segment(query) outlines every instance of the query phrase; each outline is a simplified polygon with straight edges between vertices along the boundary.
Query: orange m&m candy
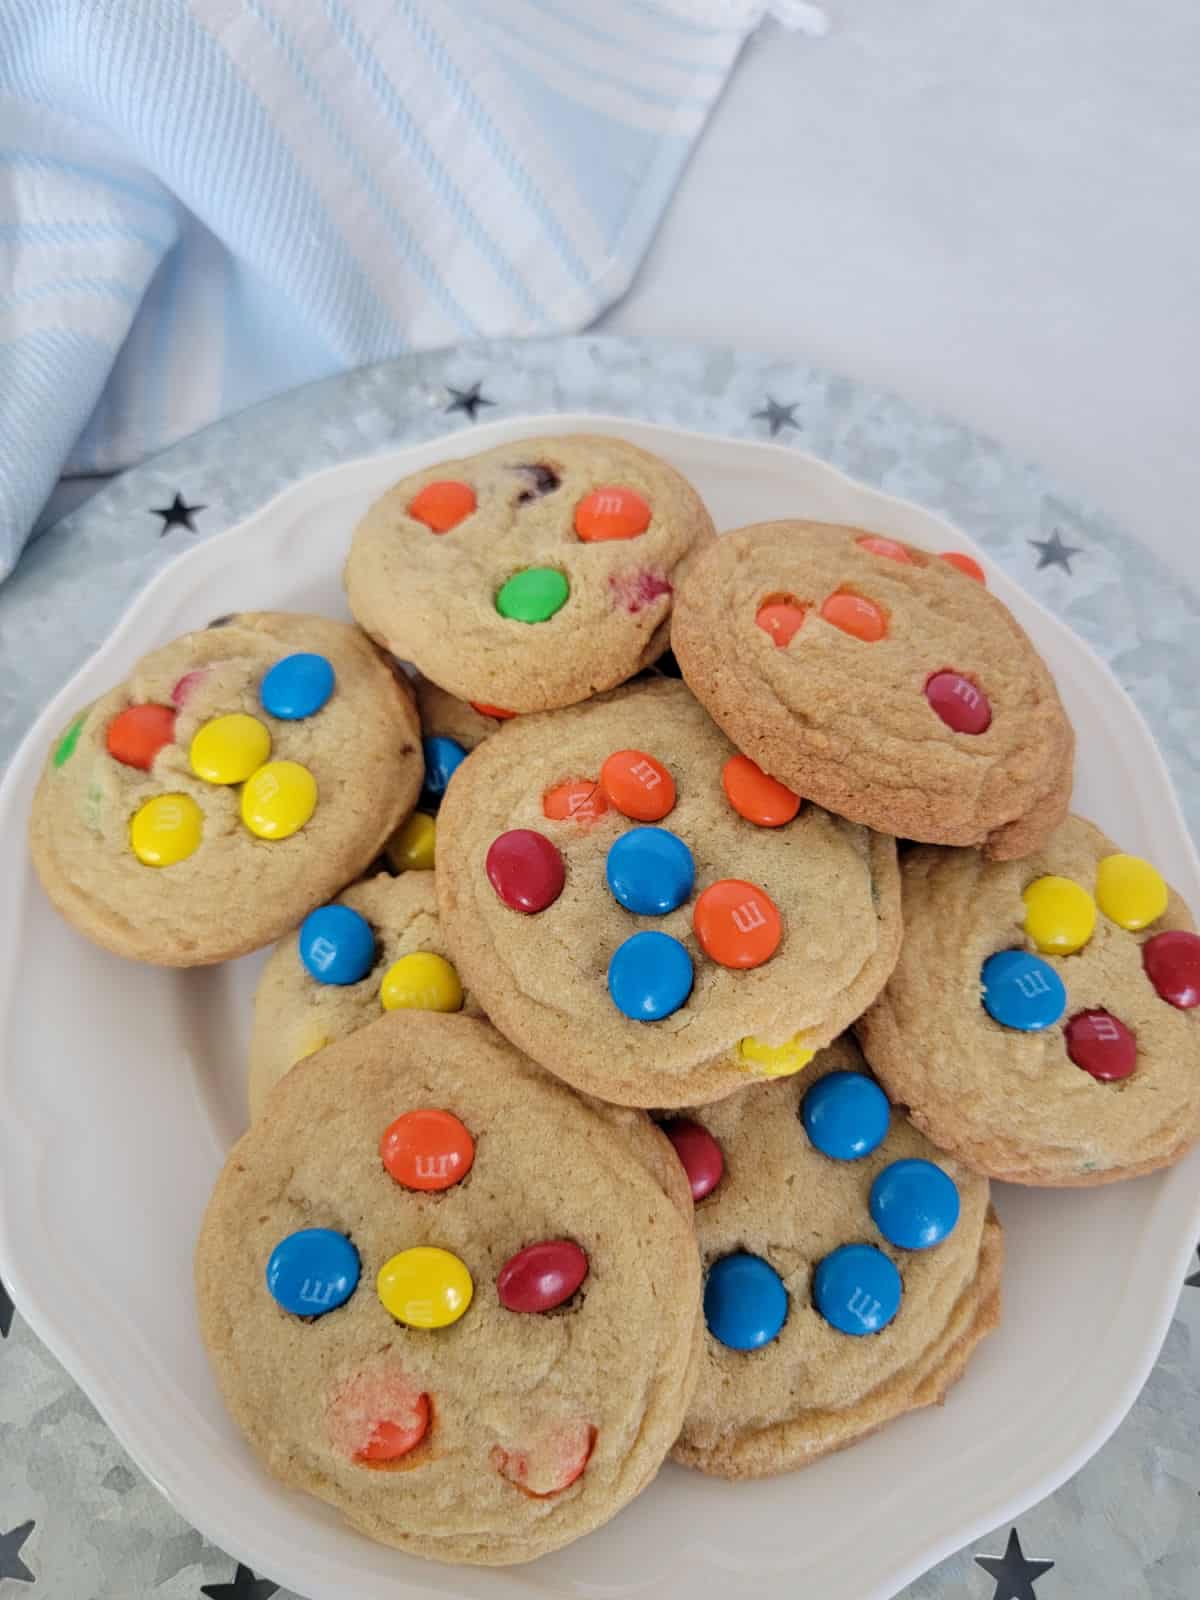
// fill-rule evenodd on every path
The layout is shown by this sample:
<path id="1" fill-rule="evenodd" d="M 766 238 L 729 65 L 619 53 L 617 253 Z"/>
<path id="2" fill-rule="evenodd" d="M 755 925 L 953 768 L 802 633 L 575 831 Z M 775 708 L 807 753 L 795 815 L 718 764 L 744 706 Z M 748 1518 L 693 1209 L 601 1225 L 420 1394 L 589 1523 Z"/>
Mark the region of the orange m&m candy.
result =
<path id="1" fill-rule="evenodd" d="M 429 1425 L 430 1409 L 428 1395 L 421 1393 L 412 1402 L 410 1415 L 402 1420 L 382 1419 L 376 1423 L 366 1443 L 354 1459 L 368 1465 L 383 1465 L 399 1459 L 411 1452 L 425 1437 Z"/>
<path id="2" fill-rule="evenodd" d="M 639 821 L 650 822 L 660 820 L 670 812 L 676 801 L 675 785 L 670 773 L 662 764 L 642 751 L 626 749 L 613 753 L 603 763 L 600 773 L 600 786 L 607 799 L 622 814 Z"/>
<path id="3" fill-rule="evenodd" d="M 911 556 L 905 546 L 894 540 L 882 536 L 866 535 L 857 539 L 856 543 L 862 548 L 873 554 L 907 564 L 913 564 Z"/>
<path id="4" fill-rule="evenodd" d="M 564 782 L 547 791 L 543 797 L 543 813 L 548 819 L 555 820 L 573 819 L 585 825 L 593 822 L 610 808 L 608 800 L 597 781 L 587 779 L 576 779 Z"/>
<path id="5" fill-rule="evenodd" d="M 393 1361 L 389 1360 L 360 1371 L 332 1395 L 325 1421 L 330 1439 L 337 1453 L 359 1464 L 382 1467 L 410 1453 L 427 1434 L 432 1418 L 431 1398 Z"/>
<path id="6" fill-rule="evenodd" d="M 791 821 L 799 812 L 801 798 L 777 780 L 768 775 L 745 755 L 737 754 L 725 763 L 722 775 L 724 791 L 730 803 L 738 814 L 758 826 L 777 827 Z"/>
<path id="7" fill-rule="evenodd" d="M 404 1188 L 425 1192 L 433 1192 L 450 1188 L 464 1178 L 473 1164 L 475 1146 L 472 1136 L 463 1123 L 450 1112 L 434 1108 L 423 1108 L 402 1114 L 385 1131 L 381 1139 L 380 1152 L 384 1165 L 391 1177 Z"/>
<path id="8" fill-rule="evenodd" d="M 646 501 L 635 490 L 620 486 L 604 486 L 595 490 L 578 503 L 575 511 L 574 524 L 577 535 L 583 542 L 595 542 L 631 539 L 645 532 L 651 520 L 651 510 Z"/>
<path id="9" fill-rule="evenodd" d="M 546 1498 L 561 1492 L 580 1477 L 586 1467 L 596 1440 L 596 1429 L 584 1421 L 549 1424 L 523 1447 L 511 1448 L 494 1445 L 491 1454 L 492 1465 L 499 1474 L 531 1498 Z"/>
<path id="10" fill-rule="evenodd" d="M 142 770 L 149 770 L 155 757 L 162 748 L 173 742 L 176 712 L 170 707 L 152 703 L 131 706 L 113 717 L 106 729 L 106 742 L 109 753 L 123 764 Z"/>
<path id="11" fill-rule="evenodd" d="M 693 925 L 699 943 L 709 957 L 726 968 L 747 969 L 761 965 L 775 953 L 782 935 L 782 922 L 777 908 L 763 890 L 745 880 L 718 880 L 700 895 L 694 908 Z"/>
<path id="12" fill-rule="evenodd" d="M 428 484 L 419 491 L 410 503 L 408 509 L 409 515 L 428 526 L 434 533 L 440 534 L 449 531 L 473 512 L 478 504 L 473 487 L 460 481 L 443 480 Z"/>
<path id="13" fill-rule="evenodd" d="M 839 591 L 827 597 L 820 609 L 821 616 L 840 630 L 864 642 L 876 642 L 884 638 L 887 632 L 886 616 L 880 607 L 872 601 L 855 594 Z"/>
<path id="14" fill-rule="evenodd" d="M 480 715 L 500 720 L 507 720 L 515 717 L 516 713 L 486 703 L 470 701 L 470 706 Z"/>
<path id="15" fill-rule="evenodd" d="M 769 634 L 778 648 L 786 647 L 804 622 L 806 607 L 792 595 L 771 595 L 757 609 L 755 620 L 757 626 Z"/>
<path id="16" fill-rule="evenodd" d="M 986 577 L 981 565 L 971 556 L 962 552 L 943 552 L 941 558 L 968 576 L 986 586 Z"/>

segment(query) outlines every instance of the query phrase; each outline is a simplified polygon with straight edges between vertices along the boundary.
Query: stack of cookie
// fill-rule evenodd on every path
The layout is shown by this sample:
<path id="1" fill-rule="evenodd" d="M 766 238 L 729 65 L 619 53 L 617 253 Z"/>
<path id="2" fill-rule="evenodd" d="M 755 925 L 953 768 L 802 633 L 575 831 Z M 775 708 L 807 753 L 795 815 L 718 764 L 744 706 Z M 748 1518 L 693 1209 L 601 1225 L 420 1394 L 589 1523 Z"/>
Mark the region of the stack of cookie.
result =
<path id="1" fill-rule="evenodd" d="M 1173 1161 L 1200 1136 L 1200 945 L 1185 908 L 1156 872 L 1069 813 L 1074 737 L 1047 667 L 969 556 L 926 552 L 875 532 L 791 520 L 716 535 L 696 491 L 667 464 L 615 438 L 532 439 L 418 473 L 388 491 L 355 531 L 344 580 L 359 630 L 315 618 L 244 614 L 166 647 L 69 727 L 49 758 L 32 819 L 33 856 L 52 899 L 82 931 L 123 955 L 182 966 L 224 959 L 279 939 L 259 979 L 248 1082 L 252 1127 L 230 1154 L 201 1229 L 196 1268 L 201 1326 L 228 1407 L 271 1472 L 333 1504 L 372 1538 L 436 1559 L 500 1564 L 533 1558 L 600 1525 L 649 1482 L 665 1458 L 734 1478 L 793 1469 L 943 1395 L 998 1318 L 1002 1244 L 988 1179 L 1047 1185 L 1108 1182 Z"/>

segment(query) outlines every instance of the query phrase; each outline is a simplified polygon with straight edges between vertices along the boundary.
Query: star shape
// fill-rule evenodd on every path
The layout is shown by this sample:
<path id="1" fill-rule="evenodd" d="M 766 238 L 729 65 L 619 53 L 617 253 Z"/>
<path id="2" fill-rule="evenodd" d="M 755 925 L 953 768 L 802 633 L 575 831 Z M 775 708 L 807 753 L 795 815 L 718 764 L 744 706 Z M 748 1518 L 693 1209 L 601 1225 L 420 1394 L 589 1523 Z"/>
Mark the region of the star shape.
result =
<path id="1" fill-rule="evenodd" d="M 35 1582 L 35 1576 L 20 1557 L 22 1547 L 35 1527 L 35 1520 L 30 1520 L 4 1534 L 0 1534 L 0 1580 L 8 1578 L 27 1583 Z"/>
<path id="2" fill-rule="evenodd" d="M 1051 537 L 1046 540 L 1031 540 L 1027 541 L 1038 551 L 1038 570 L 1053 566 L 1061 567 L 1067 574 L 1071 576 L 1070 558 L 1082 552 L 1082 547 L 1072 547 L 1064 543 L 1059 530 L 1055 529 Z"/>
<path id="3" fill-rule="evenodd" d="M 0 1337 L 7 1338 L 11 1328 L 14 1311 L 14 1304 L 3 1283 L 0 1281 Z"/>
<path id="4" fill-rule="evenodd" d="M 202 1586 L 201 1593 L 211 1600 L 269 1600 L 277 1591 L 279 1586 L 270 1580 L 259 1578 L 248 1568 L 239 1562 L 232 1582 Z"/>
<path id="5" fill-rule="evenodd" d="M 1185 1286 L 1200 1288 L 1200 1270 L 1185 1279 Z M 1200 1245 L 1197 1245 L 1197 1255 L 1200 1256 Z"/>
<path id="6" fill-rule="evenodd" d="M 794 414 L 801 402 L 782 404 L 768 396 L 765 408 L 752 414 L 752 420 L 763 420 L 767 422 L 771 438 L 775 438 L 785 426 L 798 430 L 803 426 L 796 418 Z"/>
<path id="7" fill-rule="evenodd" d="M 469 389 L 461 390 L 448 385 L 448 393 L 452 397 L 450 404 L 445 407 L 445 414 L 465 412 L 473 423 L 476 419 L 479 408 L 494 406 L 496 402 L 483 396 L 481 392 L 481 382 L 477 381 Z"/>
<path id="8" fill-rule="evenodd" d="M 193 515 L 207 508 L 204 504 L 188 505 L 178 491 L 169 507 L 152 508 L 151 513 L 164 519 L 160 534 L 162 538 L 172 527 L 181 526 L 194 533 L 196 529 L 192 519 Z"/>
<path id="9" fill-rule="evenodd" d="M 1056 1564 L 1051 1560 L 1025 1558 L 1017 1531 L 1014 1527 L 1010 1532 L 1005 1552 L 1002 1557 L 976 1556 L 974 1561 L 997 1582 L 992 1600 L 1038 1600 L 1034 1590 L 1034 1582 Z"/>

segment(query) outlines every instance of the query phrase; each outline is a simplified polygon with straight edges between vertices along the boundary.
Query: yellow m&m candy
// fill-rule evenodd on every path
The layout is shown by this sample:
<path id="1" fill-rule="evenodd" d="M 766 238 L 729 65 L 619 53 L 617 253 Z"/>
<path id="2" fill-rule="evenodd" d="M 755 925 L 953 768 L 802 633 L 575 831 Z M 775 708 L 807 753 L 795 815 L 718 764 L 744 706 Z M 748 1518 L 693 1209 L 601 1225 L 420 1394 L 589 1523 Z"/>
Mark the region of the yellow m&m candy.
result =
<path id="1" fill-rule="evenodd" d="M 383 1008 L 387 1011 L 399 1009 L 418 1009 L 452 1013 L 462 1008 L 463 991 L 455 968 L 442 956 L 429 952 L 413 952 L 397 960 L 386 972 L 381 984 L 380 997 Z"/>
<path id="2" fill-rule="evenodd" d="M 750 1067 L 765 1077 L 784 1077 L 800 1071 L 812 1061 L 815 1051 L 801 1044 L 802 1035 L 798 1034 L 780 1046 L 770 1046 L 749 1035 L 740 1041 L 737 1048 L 737 1057 L 739 1064 Z"/>
<path id="3" fill-rule="evenodd" d="M 310 771 L 298 763 L 280 760 L 263 764 L 247 779 L 242 790 L 241 811 L 243 823 L 258 837 L 269 840 L 280 840 L 297 832 L 311 818 L 317 802 L 317 784 Z"/>
<path id="4" fill-rule="evenodd" d="M 193 737 L 190 748 L 190 764 L 196 775 L 205 781 L 215 784 L 237 784 L 245 781 L 269 759 L 272 741 L 267 727 L 258 719 L 243 713 L 235 713 L 216 718 L 202 725 Z"/>
<path id="5" fill-rule="evenodd" d="M 392 837 L 385 848 L 390 863 L 399 871 L 414 870 L 430 870 L 434 867 L 436 828 L 435 820 L 425 813 L 415 812 Z"/>
<path id="6" fill-rule="evenodd" d="M 1096 907 L 1090 894 L 1074 881 L 1059 876 L 1047 875 L 1033 881 L 1022 894 L 1026 909 L 1024 928 L 1041 953 L 1063 956 L 1077 952 L 1089 941 L 1095 927 Z"/>
<path id="7" fill-rule="evenodd" d="M 166 867 L 188 858 L 200 846 L 203 830 L 203 814 L 198 804 L 190 795 L 174 793 L 156 796 L 145 802 L 134 815 L 130 824 L 130 845 L 137 858 L 147 866 Z"/>
<path id="8" fill-rule="evenodd" d="M 1096 877 L 1096 895 L 1100 908 L 1106 916 L 1127 930 L 1136 931 L 1146 927 L 1163 915 L 1168 904 L 1168 888 L 1163 878 L 1153 866 L 1143 859 L 1122 852 L 1102 859 L 1098 865 Z"/>
<path id="9" fill-rule="evenodd" d="M 413 1247 L 392 1257 L 382 1266 L 377 1279 L 377 1294 L 386 1311 L 398 1321 L 410 1327 L 428 1329 L 445 1327 L 457 1321 L 467 1311 L 473 1296 L 473 1281 L 465 1264 L 452 1253 L 436 1247 Z"/>

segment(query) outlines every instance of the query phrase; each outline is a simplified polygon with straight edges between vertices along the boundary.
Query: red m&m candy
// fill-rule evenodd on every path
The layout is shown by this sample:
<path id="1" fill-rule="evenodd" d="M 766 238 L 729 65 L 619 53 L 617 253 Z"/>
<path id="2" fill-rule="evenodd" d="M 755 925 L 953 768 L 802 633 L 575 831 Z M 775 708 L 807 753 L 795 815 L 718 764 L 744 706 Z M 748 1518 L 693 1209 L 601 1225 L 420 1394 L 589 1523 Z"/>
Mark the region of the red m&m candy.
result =
<path id="1" fill-rule="evenodd" d="M 1180 1009 L 1189 1009 L 1200 1005 L 1200 935 L 1184 930 L 1169 930 L 1153 936 L 1142 947 L 1143 966 L 1159 997 Z"/>
<path id="2" fill-rule="evenodd" d="M 981 734 L 989 727 L 991 720 L 990 704 L 986 695 L 966 678 L 955 672 L 946 670 L 933 674 L 925 684 L 925 693 L 928 703 L 943 722 L 955 732 L 970 734 Z"/>
<path id="3" fill-rule="evenodd" d="M 510 1258 L 501 1269 L 497 1279 L 497 1292 L 501 1305 L 511 1311 L 521 1313 L 542 1313 L 553 1309 L 569 1300 L 583 1282 L 588 1272 L 588 1257 L 579 1245 L 569 1240 L 550 1240 L 529 1245 Z"/>
<path id="4" fill-rule="evenodd" d="M 1082 1012 L 1070 1019 L 1064 1030 L 1067 1053 L 1074 1064 L 1101 1081 L 1116 1081 L 1128 1077 L 1135 1070 L 1137 1055 L 1136 1041 L 1130 1029 L 1102 1008 Z"/>
<path id="5" fill-rule="evenodd" d="M 698 1203 L 714 1190 L 722 1178 L 724 1169 L 723 1156 L 719 1143 L 707 1129 L 690 1119 L 675 1118 L 662 1125 L 662 1131 L 671 1142 L 687 1175 L 693 1200 Z"/>
<path id="6" fill-rule="evenodd" d="M 504 904 L 519 912 L 532 914 L 542 911 L 556 900 L 564 885 L 565 873 L 563 859 L 558 849 L 545 835 L 529 829 L 515 829 L 499 835 L 489 847 L 486 860 L 487 875 L 495 891 Z"/>
<path id="7" fill-rule="evenodd" d="M 421 1108 L 402 1114 L 391 1123 L 382 1136 L 380 1148 L 381 1159 L 390 1176 L 403 1187 L 420 1192 L 435 1192 L 447 1189 L 461 1181 L 471 1169 L 474 1157 L 474 1140 L 465 1125 L 449 1111 L 433 1108 Z"/>
<path id="8" fill-rule="evenodd" d="M 155 704 L 142 704 L 128 707 L 111 719 L 107 727 L 106 740 L 109 753 L 122 764 L 142 770 L 149 770 L 159 750 L 174 741 L 175 711 L 171 707 Z"/>
<path id="9" fill-rule="evenodd" d="M 767 961 L 778 947 L 782 934 L 782 922 L 778 910 L 763 890 L 743 880 L 718 880 L 701 894 L 694 907 L 693 926 L 698 940 L 707 955 L 722 966 L 737 969 L 753 968 Z"/>

